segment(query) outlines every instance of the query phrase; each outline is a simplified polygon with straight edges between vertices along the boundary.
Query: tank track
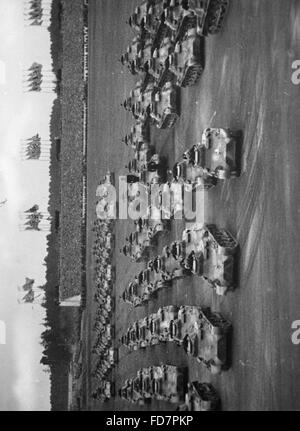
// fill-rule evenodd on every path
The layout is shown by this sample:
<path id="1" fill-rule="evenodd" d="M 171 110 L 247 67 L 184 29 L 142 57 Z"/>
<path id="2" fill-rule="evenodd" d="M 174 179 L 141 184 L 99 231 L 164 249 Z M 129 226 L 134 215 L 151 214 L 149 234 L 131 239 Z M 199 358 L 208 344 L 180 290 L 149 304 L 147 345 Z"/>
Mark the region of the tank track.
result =
<path id="1" fill-rule="evenodd" d="M 235 239 L 231 236 L 231 234 L 224 229 L 219 229 L 214 225 L 208 225 L 207 228 L 210 233 L 218 245 L 226 249 L 228 249 L 233 251 L 237 248 L 237 243 Z"/>
<path id="2" fill-rule="evenodd" d="M 184 87 L 191 86 L 195 85 L 202 74 L 203 73 L 203 69 L 201 65 L 199 64 L 197 65 L 191 66 L 188 68 L 183 80 L 180 86 L 184 88 Z"/>

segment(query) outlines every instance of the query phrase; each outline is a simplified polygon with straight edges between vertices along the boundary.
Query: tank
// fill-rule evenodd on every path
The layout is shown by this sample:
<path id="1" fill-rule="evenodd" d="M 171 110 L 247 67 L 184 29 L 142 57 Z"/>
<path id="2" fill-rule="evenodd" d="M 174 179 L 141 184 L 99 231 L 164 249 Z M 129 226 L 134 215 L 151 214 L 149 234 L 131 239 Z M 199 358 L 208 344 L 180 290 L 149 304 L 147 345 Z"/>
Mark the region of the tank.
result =
<path id="1" fill-rule="evenodd" d="M 202 73 L 204 68 L 204 42 L 202 37 L 197 34 L 196 29 L 193 28 L 188 30 L 184 37 L 176 43 L 174 52 L 170 54 L 168 61 L 169 62 L 168 73 L 174 75 L 174 82 L 177 86 L 182 87 L 192 86 L 192 85 L 196 84 Z"/>
<path id="2" fill-rule="evenodd" d="M 155 87 L 153 82 L 148 82 L 147 86 L 143 87 L 143 91 L 141 91 L 139 98 L 133 103 L 131 104 L 129 109 L 134 117 L 135 119 L 143 121 L 148 121 L 150 113 L 150 108 L 151 104 L 154 99 L 154 93 Z"/>
<path id="3" fill-rule="evenodd" d="M 155 5 L 156 1 L 154 0 L 143 0 L 140 5 L 136 7 L 134 12 L 129 18 L 128 24 L 135 30 L 139 32 L 141 32 L 144 27 L 144 21 L 147 16 L 150 7 L 154 5 Z"/>
<path id="4" fill-rule="evenodd" d="M 122 387 L 119 392 L 120 397 L 123 399 L 132 403 L 144 404 L 144 399 L 142 395 L 141 394 L 140 383 L 138 379 L 138 378 L 134 379 L 127 379 Z"/>
<path id="5" fill-rule="evenodd" d="M 129 134 L 124 137 L 123 142 L 127 145 L 132 146 L 133 150 L 138 151 L 144 144 L 149 145 L 150 145 L 150 131 L 149 122 L 146 122 L 138 120 L 135 124 L 131 129 Z"/>
<path id="6" fill-rule="evenodd" d="M 150 238 L 146 230 L 141 231 L 137 231 L 130 234 L 128 238 L 126 238 L 126 243 L 124 247 L 123 246 L 123 251 L 124 255 L 130 257 L 134 261 L 138 262 L 148 257 L 151 250 L 153 246 L 153 238 Z"/>
<path id="7" fill-rule="evenodd" d="M 132 243 L 128 242 L 123 248 L 122 250 L 124 255 L 128 257 L 134 262 L 141 262 L 149 257 L 149 247 L 146 247 L 137 243 L 130 244 Z"/>
<path id="8" fill-rule="evenodd" d="M 238 176 L 236 153 L 236 148 L 239 132 L 223 128 L 207 128 L 203 131 L 201 145 L 195 149 L 196 160 L 197 164 L 202 164 L 208 170 L 209 174 L 215 176 L 218 180 L 222 180 Z"/>
<path id="9" fill-rule="evenodd" d="M 145 31 L 149 33 L 153 38 L 153 49 L 157 48 L 161 43 L 163 39 L 170 31 L 169 27 L 165 23 L 165 13 L 164 13 L 166 9 L 165 2 L 161 1 L 162 2 L 158 2 L 149 9 L 148 13 L 144 20 L 144 27 Z"/>
<path id="10" fill-rule="evenodd" d="M 161 383 L 161 390 L 162 398 L 166 401 L 175 404 L 177 404 L 184 401 L 186 389 L 188 369 L 186 368 L 181 368 L 171 365 L 162 365 L 163 377 Z"/>
<path id="11" fill-rule="evenodd" d="M 196 381 L 188 383 L 187 388 L 187 392 L 185 396 L 185 408 L 180 410 L 193 411 L 213 411 L 218 410 L 219 405 L 220 401 L 219 397 L 216 391 L 212 385 L 208 383 L 202 383 Z"/>
<path id="12" fill-rule="evenodd" d="M 179 27 L 182 27 L 181 34 L 187 26 L 195 25 L 198 34 L 201 35 L 206 36 L 210 34 L 216 34 L 221 30 L 225 15 L 229 5 L 229 0 L 184 0 L 186 4 L 186 12 L 182 15 L 181 20 Z"/>
<path id="13" fill-rule="evenodd" d="M 162 383 L 164 379 L 164 372 L 162 367 L 160 366 L 153 366 L 151 367 L 150 368 L 150 373 L 152 388 L 153 398 L 160 401 L 165 399 L 163 391 L 162 392 L 163 387 Z"/>
<path id="14" fill-rule="evenodd" d="M 146 65 L 147 67 L 148 74 L 152 75 L 156 82 L 156 86 L 159 88 L 163 87 L 163 85 L 171 79 L 173 79 L 173 75 L 168 73 L 169 61 L 169 57 L 174 50 L 174 41 L 171 36 L 167 36 L 163 38 L 163 39 L 159 47 L 154 50 L 151 58 Z"/>
<path id="15" fill-rule="evenodd" d="M 142 72 L 141 68 L 139 66 L 138 60 L 138 56 L 142 49 L 143 49 L 144 43 L 141 37 L 142 36 L 136 36 L 133 40 L 131 45 L 127 47 L 126 53 L 122 55 L 120 60 L 123 65 L 127 66 L 130 72 L 134 75 L 135 75 Z"/>
<path id="16" fill-rule="evenodd" d="M 144 144 L 140 149 L 141 150 L 135 152 L 135 158 L 130 161 L 128 165 L 129 174 L 141 176 L 143 171 L 147 171 L 154 172 L 158 171 L 159 168 L 162 163 L 161 157 L 156 153 L 155 154 L 154 148 Z"/>
<path id="17" fill-rule="evenodd" d="M 201 166 L 190 163 L 186 159 L 182 159 L 174 165 L 172 172 L 172 177 L 171 184 L 182 184 L 180 185 L 190 184 L 194 188 L 199 188 L 203 190 L 209 190 L 217 185 L 217 179 L 213 176 L 210 175 L 208 171 L 202 168 Z"/>
<path id="18" fill-rule="evenodd" d="M 141 299 L 139 293 L 139 286 L 137 282 L 133 281 L 134 282 L 130 282 L 128 286 L 124 291 L 121 297 L 122 297 L 123 301 L 136 307 L 140 305 L 141 305 Z"/>
<path id="19" fill-rule="evenodd" d="M 141 146 L 145 144 L 150 145 L 150 131 L 149 122 L 146 121 L 146 122 L 138 120 L 131 128 L 129 133 L 127 134 L 123 140 L 124 144 L 130 146 L 134 151 L 138 151 L 139 150 Z"/>
<path id="20" fill-rule="evenodd" d="M 238 243 L 227 230 L 218 228 L 214 225 L 207 225 L 201 226 L 195 225 L 194 227 L 183 232 L 183 240 L 185 244 L 185 258 L 184 265 L 192 271 L 192 273 L 203 277 L 215 290 L 218 295 L 222 295 L 226 294 L 228 290 L 233 290 L 234 286 L 234 270 L 235 260 L 234 256 L 238 249 Z"/>
<path id="21" fill-rule="evenodd" d="M 153 40 L 153 36 L 150 34 L 146 34 L 146 35 L 143 42 L 143 46 L 141 50 L 138 53 L 135 60 L 135 65 L 136 69 L 140 72 L 148 72 L 148 64 L 150 60 L 152 57 L 154 49 Z"/>
<path id="22" fill-rule="evenodd" d="M 173 341 L 172 333 L 171 332 L 172 322 L 173 322 L 177 319 L 178 313 L 178 307 L 171 305 L 172 306 L 167 306 L 163 307 L 158 310 L 157 314 L 159 321 L 159 331 L 158 329 L 160 343 L 161 342 Z"/>
<path id="23" fill-rule="evenodd" d="M 141 100 L 142 96 L 142 90 L 143 82 L 142 80 L 138 80 L 135 85 L 134 89 L 131 90 L 129 95 L 126 99 L 123 104 L 123 107 L 128 111 L 132 112 L 134 116 L 134 113 L 135 105 Z"/>
<path id="24" fill-rule="evenodd" d="M 181 278 L 192 274 L 191 270 L 183 265 L 184 252 L 183 248 L 185 243 L 176 241 L 167 246 L 166 245 L 163 249 L 162 255 L 157 257 L 154 261 L 155 268 L 159 271 L 165 274 L 171 280 L 178 278 Z"/>
<path id="25" fill-rule="evenodd" d="M 138 348 L 146 348 L 148 345 L 151 338 L 150 324 L 150 320 L 148 316 L 143 319 L 139 320 L 138 324 L 139 328 L 138 343 Z"/>
<path id="26" fill-rule="evenodd" d="M 165 160 L 158 155 L 159 154 L 154 154 L 148 162 L 144 166 L 135 159 L 131 161 L 128 165 L 129 174 L 127 176 L 127 183 L 133 183 L 138 182 L 143 185 L 147 186 L 146 192 L 148 195 L 151 203 L 149 191 L 151 190 L 147 187 L 154 184 L 159 184 L 163 182 L 166 176 L 166 167 Z"/>
<path id="27" fill-rule="evenodd" d="M 136 228 L 139 233 L 145 235 L 151 242 L 156 241 L 157 237 L 158 234 L 165 231 L 168 227 L 168 225 L 165 220 L 160 219 L 162 218 L 152 219 L 145 219 L 141 218 L 136 221 L 135 222 Z"/>
<path id="28" fill-rule="evenodd" d="M 165 9 L 164 14 L 164 20 L 165 24 L 170 30 L 174 36 L 177 34 L 182 18 L 182 17 L 185 12 L 185 10 L 181 3 L 183 2 L 179 1 L 176 1 L 176 0 L 172 2 L 172 3 L 169 7 Z"/>
<path id="29" fill-rule="evenodd" d="M 213 312 L 208 308 L 206 309 L 202 309 L 200 313 L 202 326 L 201 329 L 201 343 L 199 343 L 198 354 L 197 360 L 208 368 L 212 374 L 219 374 L 222 370 L 226 370 L 229 366 L 228 349 L 228 340 L 232 328 L 230 322 L 223 318 L 221 314 Z"/>
<path id="30" fill-rule="evenodd" d="M 171 82 L 167 82 L 163 87 L 155 92 L 153 97 L 154 99 L 150 105 L 150 116 L 153 122 L 159 129 L 172 128 L 175 124 L 180 115 L 179 106 L 179 89 L 172 84 Z"/>

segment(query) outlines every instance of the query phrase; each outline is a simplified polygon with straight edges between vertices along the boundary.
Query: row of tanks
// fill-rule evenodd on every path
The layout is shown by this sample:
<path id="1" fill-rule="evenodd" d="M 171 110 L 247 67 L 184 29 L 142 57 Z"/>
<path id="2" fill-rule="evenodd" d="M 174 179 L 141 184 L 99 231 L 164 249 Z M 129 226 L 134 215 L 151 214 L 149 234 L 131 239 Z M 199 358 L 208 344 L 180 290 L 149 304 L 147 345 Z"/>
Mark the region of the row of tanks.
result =
<path id="1" fill-rule="evenodd" d="M 210 287 L 214 289 L 217 295 L 225 295 L 228 291 L 232 291 L 235 286 L 235 269 L 236 257 L 238 249 L 238 243 L 232 235 L 225 229 L 220 229 L 215 225 L 211 224 L 207 225 L 200 225 L 196 224 L 184 230 L 181 241 L 175 241 L 163 248 L 162 253 L 153 259 L 149 260 L 145 269 L 140 272 L 124 291 L 122 296 L 124 301 L 136 306 L 143 305 L 160 289 L 170 285 L 174 280 L 188 276 L 195 275 L 204 279 Z"/>
<path id="2" fill-rule="evenodd" d="M 220 402 L 218 394 L 212 385 L 208 383 L 192 382 L 188 382 L 188 369 L 185 367 L 177 367 L 173 365 L 165 364 L 140 369 L 134 378 L 127 379 L 119 391 L 119 396 L 123 399 L 134 404 L 144 405 L 151 403 L 152 400 L 164 401 L 176 405 L 177 410 L 188 411 L 213 411 L 218 409 Z"/>
<path id="3" fill-rule="evenodd" d="M 120 340 L 121 345 L 132 351 L 156 345 L 160 343 L 173 342 L 184 348 L 187 354 L 197 358 L 197 361 L 202 364 L 213 374 L 218 374 L 223 370 L 228 369 L 229 363 L 228 340 L 231 333 L 231 325 L 220 313 L 212 312 L 210 308 L 202 308 L 194 306 L 183 306 L 179 307 L 171 305 L 160 308 L 157 313 L 151 314 L 144 318 L 134 322 L 127 330 Z"/>
<path id="4" fill-rule="evenodd" d="M 180 115 L 180 93 L 179 88 L 194 85 L 202 74 L 204 67 L 204 37 L 210 34 L 219 33 L 228 5 L 228 0 L 145 0 L 134 12 L 129 19 L 128 23 L 136 33 L 132 43 L 121 57 L 122 64 L 127 66 L 131 73 L 141 76 L 134 89 L 124 103 L 124 107 L 131 112 L 136 119 L 144 122 L 148 121 L 160 128 L 172 128 Z"/>
<path id="5" fill-rule="evenodd" d="M 203 130 L 201 141 L 193 146 L 182 154 L 171 170 L 167 171 L 167 164 L 159 155 L 155 153 L 148 140 L 139 133 L 131 132 L 125 139 L 126 144 L 131 145 L 134 150 L 134 158 L 127 167 L 129 171 L 127 178 L 128 184 L 138 183 L 148 186 L 155 184 L 161 184 L 167 182 L 169 186 L 172 184 L 190 184 L 194 187 L 198 187 L 206 190 L 216 186 L 219 181 L 227 180 L 231 178 L 236 178 L 239 174 L 239 161 L 237 156 L 239 147 L 241 132 L 223 128 L 207 128 Z"/>

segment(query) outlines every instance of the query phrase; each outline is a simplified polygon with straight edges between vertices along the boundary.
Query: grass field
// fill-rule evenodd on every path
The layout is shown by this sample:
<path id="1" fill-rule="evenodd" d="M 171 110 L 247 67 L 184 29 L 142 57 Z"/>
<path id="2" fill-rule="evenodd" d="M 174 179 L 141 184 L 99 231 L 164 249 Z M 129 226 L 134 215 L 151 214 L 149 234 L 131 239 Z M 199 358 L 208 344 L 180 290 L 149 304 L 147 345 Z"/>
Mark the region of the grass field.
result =
<path id="1" fill-rule="evenodd" d="M 233 323 L 232 367 L 219 376 L 212 376 L 176 346 L 157 346 L 145 351 L 128 354 L 121 349 L 119 362 L 114 373 L 117 388 L 139 368 L 163 362 L 189 366 L 189 378 L 212 382 L 221 396 L 223 410 L 287 410 L 300 408 L 300 347 L 291 343 L 291 322 L 300 319 L 300 270 L 298 261 L 300 252 L 300 199 L 298 188 L 300 181 L 299 111 L 300 105 L 300 87 L 291 84 L 292 62 L 300 57 L 300 3 L 295 0 L 232 0 L 222 32 L 206 40 L 206 64 L 204 73 L 197 86 L 182 91 L 181 118 L 173 130 L 161 132 L 153 129 L 152 138 L 160 153 L 167 157 L 170 167 L 183 151 L 199 141 L 203 127 L 226 127 L 243 130 L 242 159 L 242 173 L 240 178 L 218 186 L 207 194 L 205 205 L 206 220 L 227 228 L 237 237 L 240 245 L 239 272 L 239 288 L 224 298 L 218 297 L 198 279 L 187 279 L 162 292 L 149 306 L 133 310 L 118 299 L 126 285 L 143 265 L 132 264 L 118 252 L 126 236 L 134 228 L 131 221 L 117 221 L 116 228 L 117 245 L 115 258 L 117 273 L 115 292 L 117 300 L 116 320 L 117 340 L 132 321 L 169 304 L 210 306 L 224 315 Z M 86 362 L 86 409 L 130 410 L 138 408 L 117 398 L 103 405 L 90 400 L 92 358 L 90 354 L 93 337 L 91 326 L 95 309 L 93 302 L 93 269 L 90 251 L 92 247 L 91 226 L 95 216 L 95 192 L 100 178 L 109 168 L 118 175 L 125 172 L 124 167 L 129 159 L 130 151 L 120 140 L 129 130 L 134 120 L 120 105 L 134 85 L 134 80 L 118 61 L 133 36 L 125 21 L 138 2 L 134 0 L 89 0 L 89 35 L 90 39 L 89 80 L 88 199 L 88 285 L 85 358 Z M 158 252 L 165 243 L 179 236 L 183 226 L 178 222 L 160 241 Z M 157 411 L 170 408 L 165 404 L 152 403 L 152 408 Z"/>

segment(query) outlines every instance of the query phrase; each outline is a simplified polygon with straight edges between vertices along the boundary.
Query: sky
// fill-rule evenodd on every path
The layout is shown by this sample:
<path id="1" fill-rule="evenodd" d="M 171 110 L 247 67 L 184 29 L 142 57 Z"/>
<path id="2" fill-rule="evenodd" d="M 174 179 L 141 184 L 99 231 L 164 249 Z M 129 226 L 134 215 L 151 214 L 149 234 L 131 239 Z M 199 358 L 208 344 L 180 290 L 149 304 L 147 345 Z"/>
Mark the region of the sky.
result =
<path id="1" fill-rule="evenodd" d="M 44 371 L 40 361 L 43 348 L 40 344 L 40 335 L 44 329 L 42 324 L 45 310 L 39 305 L 18 304 L 20 293 L 17 288 L 23 284 L 26 276 L 36 280 L 36 285 L 43 285 L 45 281 L 45 267 L 43 261 L 46 254 L 46 232 L 20 232 L 20 213 L 38 203 L 41 210 L 46 211 L 48 200 L 49 179 L 47 162 L 23 162 L 20 157 L 20 140 L 29 138 L 38 132 L 44 140 L 49 139 L 49 119 L 54 96 L 50 93 L 23 93 L 22 78 L 23 70 L 29 67 L 35 61 L 43 64 L 46 70 L 51 68 L 49 33 L 46 28 L 30 27 L 24 24 L 23 10 L 23 0 L 0 0 L 0 14 L 1 18 L 0 36 L 0 201 L 7 199 L 7 203 L 0 209 L 0 384 L 0 410 L 50 410 L 50 392 L 49 375 Z M 3 327 L 6 337 L 3 341 Z"/>

